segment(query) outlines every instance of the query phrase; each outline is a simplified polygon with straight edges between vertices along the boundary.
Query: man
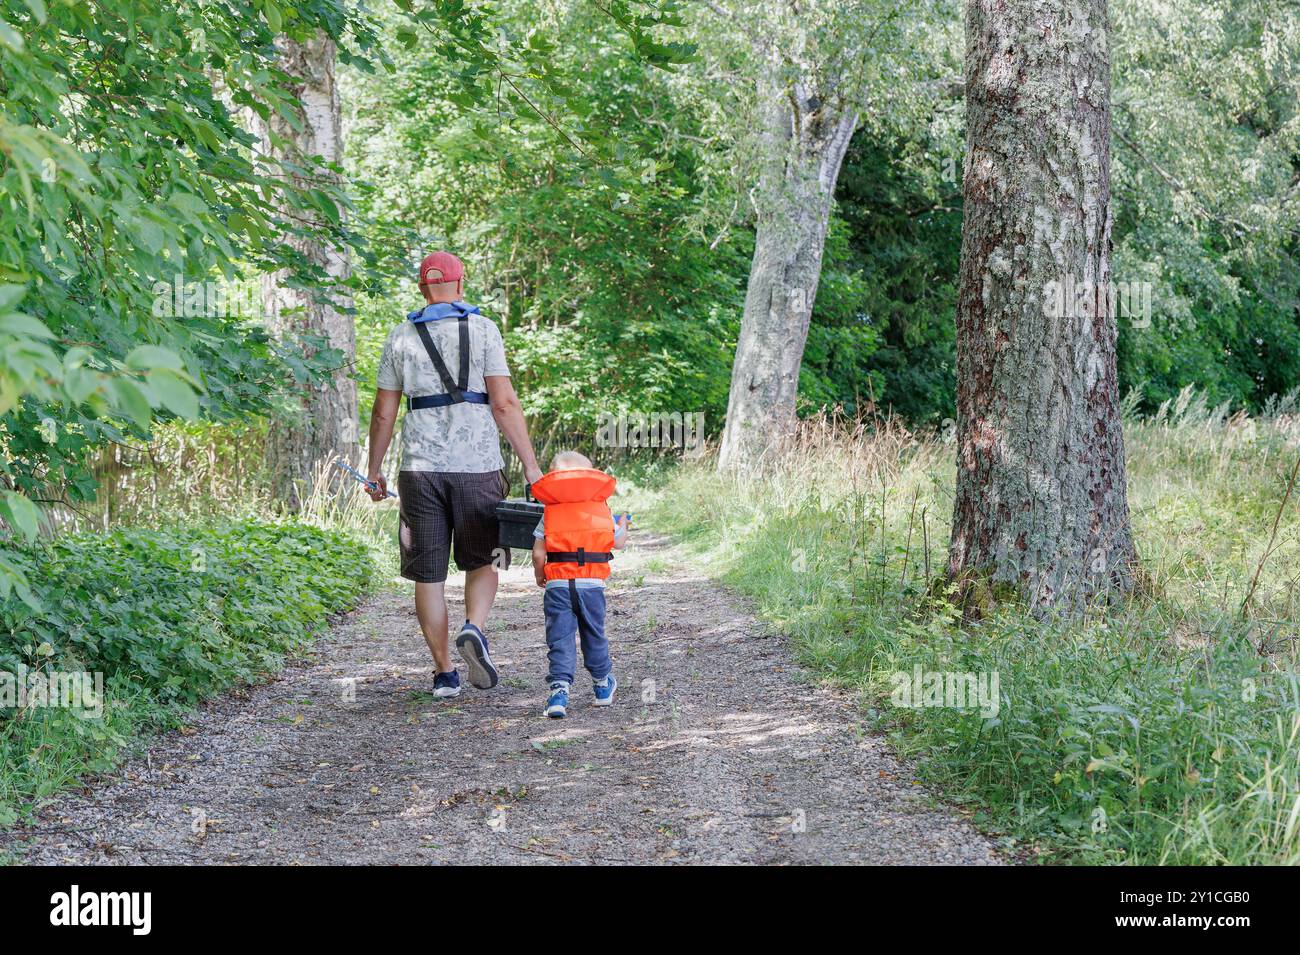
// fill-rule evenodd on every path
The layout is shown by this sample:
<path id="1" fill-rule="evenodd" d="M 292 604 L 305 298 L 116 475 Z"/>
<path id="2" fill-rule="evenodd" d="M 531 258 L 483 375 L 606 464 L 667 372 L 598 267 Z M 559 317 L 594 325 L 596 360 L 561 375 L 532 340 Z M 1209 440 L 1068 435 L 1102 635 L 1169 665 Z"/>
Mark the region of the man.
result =
<path id="1" fill-rule="evenodd" d="M 399 475 L 401 574 L 415 583 L 416 614 L 435 663 L 435 697 L 454 697 L 460 693 L 460 678 L 450 659 L 448 616 L 444 590 L 453 543 L 456 563 L 465 573 L 466 620 L 457 634 L 456 645 L 474 686 L 487 690 L 499 681 L 484 630 L 496 594 L 498 567 L 509 567 L 510 549 L 499 547 L 496 507 L 507 491 L 497 429 L 504 434 L 523 465 L 525 479 L 531 483 L 542 476 L 511 379 L 499 330 L 474 307 L 462 302 L 464 265 L 450 252 L 434 252 L 421 262 L 418 284 L 427 304 L 389 334 L 380 363 L 370 427 L 368 476 L 374 501 L 386 499 L 387 485 L 381 470 L 404 392 L 409 404 L 402 431 L 402 461 Z"/>

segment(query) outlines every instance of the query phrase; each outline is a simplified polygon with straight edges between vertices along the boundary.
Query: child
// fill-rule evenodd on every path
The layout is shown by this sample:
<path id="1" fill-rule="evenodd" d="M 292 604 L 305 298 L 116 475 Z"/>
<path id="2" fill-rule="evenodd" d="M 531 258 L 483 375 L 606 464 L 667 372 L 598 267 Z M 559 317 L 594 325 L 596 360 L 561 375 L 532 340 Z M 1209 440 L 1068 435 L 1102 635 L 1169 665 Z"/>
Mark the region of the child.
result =
<path id="1" fill-rule="evenodd" d="M 611 705 L 616 687 L 604 625 L 606 604 L 604 586 L 613 549 L 623 546 L 627 528 L 626 521 L 615 521 L 605 501 L 615 492 L 615 478 L 593 468 L 591 461 L 578 452 L 568 451 L 556 455 L 550 472 L 531 485 L 532 495 L 546 507 L 534 534 L 533 560 L 537 585 L 545 587 L 544 603 L 549 671 L 546 679 L 550 690 L 544 714 L 555 719 L 567 716 L 568 694 L 576 669 L 575 635 L 580 639 L 584 665 L 592 677 L 596 706 Z"/>

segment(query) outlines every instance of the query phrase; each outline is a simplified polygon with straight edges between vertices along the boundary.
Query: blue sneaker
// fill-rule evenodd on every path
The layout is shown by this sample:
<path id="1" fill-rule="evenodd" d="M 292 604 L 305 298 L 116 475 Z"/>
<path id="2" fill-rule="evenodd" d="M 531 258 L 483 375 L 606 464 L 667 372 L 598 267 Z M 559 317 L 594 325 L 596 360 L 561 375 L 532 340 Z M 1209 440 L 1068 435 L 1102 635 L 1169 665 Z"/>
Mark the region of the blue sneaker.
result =
<path id="1" fill-rule="evenodd" d="M 568 695 L 569 685 L 557 682 L 551 685 L 550 692 L 544 712 L 545 716 L 552 718 L 563 718 L 567 716 Z"/>
<path id="2" fill-rule="evenodd" d="M 460 692 L 460 680 L 457 670 L 444 673 L 437 673 L 435 677 L 433 695 L 438 698 L 452 698 L 458 696 Z"/>
<path id="3" fill-rule="evenodd" d="M 612 704 L 617 684 L 617 680 L 611 672 L 603 681 L 593 683 L 593 691 L 595 695 L 594 705 L 604 707 Z"/>
<path id="4" fill-rule="evenodd" d="M 499 675 L 489 656 L 488 641 L 478 627 L 466 620 L 456 639 L 456 646 L 467 667 L 471 684 L 480 689 L 489 689 L 498 684 Z"/>

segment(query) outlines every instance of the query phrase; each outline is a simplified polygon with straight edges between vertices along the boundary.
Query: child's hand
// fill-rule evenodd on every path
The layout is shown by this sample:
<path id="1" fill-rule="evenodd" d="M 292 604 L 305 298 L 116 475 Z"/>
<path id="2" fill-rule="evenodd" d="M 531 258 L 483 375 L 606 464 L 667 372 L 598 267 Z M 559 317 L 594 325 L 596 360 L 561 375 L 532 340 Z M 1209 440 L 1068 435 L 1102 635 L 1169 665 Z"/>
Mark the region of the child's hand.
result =
<path id="1" fill-rule="evenodd" d="M 544 572 L 541 568 L 535 568 L 535 578 L 536 584 L 540 587 L 545 587 L 546 583 Z"/>
<path id="2" fill-rule="evenodd" d="M 631 528 L 631 513 L 625 513 L 619 515 L 614 518 L 615 524 L 614 540 L 613 545 L 615 549 L 620 549 L 626 545 L 628 532 Z"/>

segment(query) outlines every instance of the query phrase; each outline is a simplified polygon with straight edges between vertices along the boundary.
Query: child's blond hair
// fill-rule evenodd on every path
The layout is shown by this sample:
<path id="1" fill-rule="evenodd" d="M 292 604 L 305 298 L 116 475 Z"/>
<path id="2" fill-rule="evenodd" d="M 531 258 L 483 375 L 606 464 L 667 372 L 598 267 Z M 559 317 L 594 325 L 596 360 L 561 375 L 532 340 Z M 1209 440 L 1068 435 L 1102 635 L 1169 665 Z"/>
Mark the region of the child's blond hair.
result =
<path id="1" fill-rule="evenodd" d="M 551 467 L 553 471 L 583 468 L 592 468 L 593 464 L 586 456 L 577 451 L 567 450 L 557 453 L 553 458 Z"/>

